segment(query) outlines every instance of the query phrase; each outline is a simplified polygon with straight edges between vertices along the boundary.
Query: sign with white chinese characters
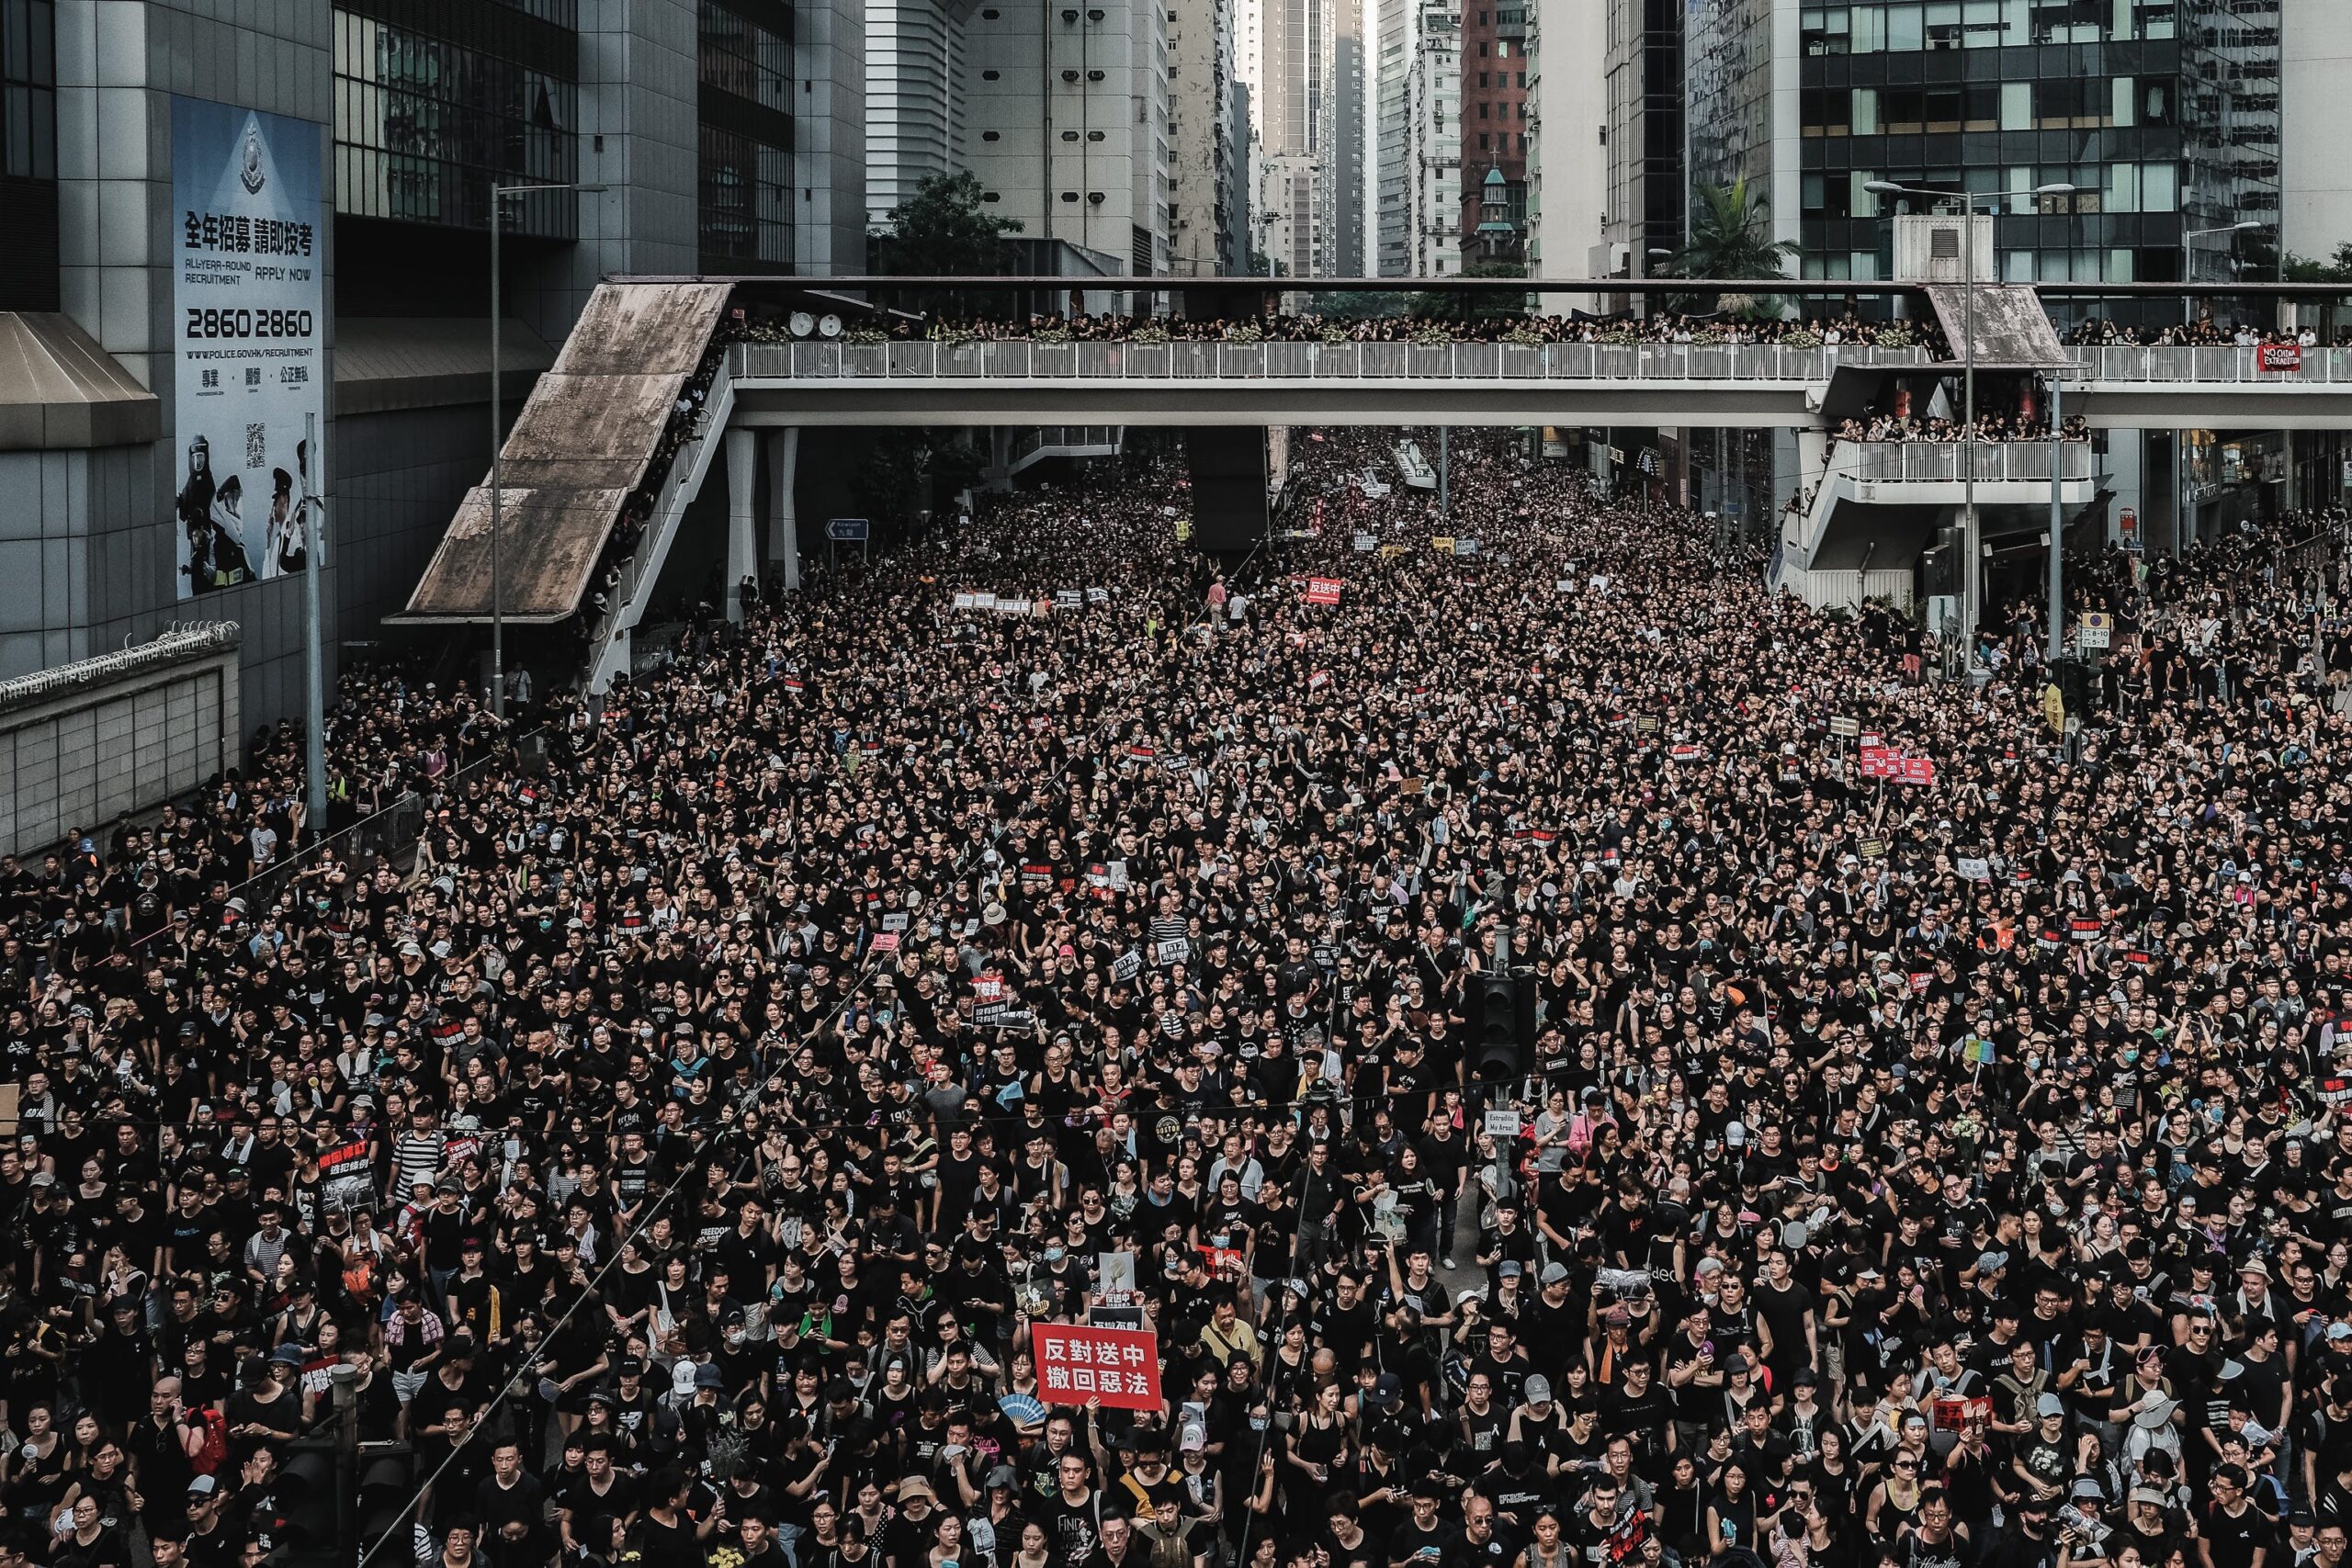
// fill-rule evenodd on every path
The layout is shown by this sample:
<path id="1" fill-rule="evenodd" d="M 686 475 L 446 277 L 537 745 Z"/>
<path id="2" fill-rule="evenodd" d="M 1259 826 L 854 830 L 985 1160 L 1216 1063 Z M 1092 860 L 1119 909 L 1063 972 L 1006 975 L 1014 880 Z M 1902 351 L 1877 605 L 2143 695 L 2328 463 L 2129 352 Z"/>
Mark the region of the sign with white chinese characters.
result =
<path id="1" fill-rule="evenodd" d="M 306 438 L 306 420 L 324 417 L 322 345 L 327 324 L 322 276 L 327 222 L 322 205 L 319 125 L 195 98 L 172 99 L 175 260 L 171 330 L 174 343 L 176 558 L 180 598 L 301 571 L 322 513 L 326 478 Z"/>
<path id="2" fill-rule="evenodd" d="M 1095 1398 L 1105 1407 L 1148 1411 L 1161 1406 L 1159 1359 L 1155 1334 L 1130 1329 L 1032 1323 L 1031 1333 L 1037 1369 L 1037 1395 L 1048 1404 L 1082 1405 Z"/>

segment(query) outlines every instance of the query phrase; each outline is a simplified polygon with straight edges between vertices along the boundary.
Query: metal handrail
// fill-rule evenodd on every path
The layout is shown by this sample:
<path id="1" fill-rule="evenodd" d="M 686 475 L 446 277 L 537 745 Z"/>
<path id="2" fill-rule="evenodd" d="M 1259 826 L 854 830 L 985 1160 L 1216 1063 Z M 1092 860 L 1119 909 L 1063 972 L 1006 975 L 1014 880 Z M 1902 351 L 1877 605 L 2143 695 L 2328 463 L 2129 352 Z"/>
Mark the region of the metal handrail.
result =
<path id="1" fill-rule="evenodd" d="M 1081 380 L 1325 380 L 1329 379 L 1541 380 L 1660 379 L 1702 382 L 1824 382 L 1838 367 L 1934 364 L 1921 348 L 1690 343 L 1324 342 L 1183 340 L 1156 343 L 986 339 L 956 343 L 922 341 L 863 344 L 815 341 L 734 345 L 745 377 L 806 379 L 1050 378 Z M 2307 348 L 2294 369 L 2265 369 L 2256 347 L 2090 345 L 2068 348 L 2065 373 L 2072 383 L 2352 384 L 2352 348 Z"/>
<path id="2" fill-rule="evenodd" d="M 1997 443 L 1915 442 L 1842 443 L 1833 455 L 1832 470 L 1864 483 L 1961 482 L 1973 467 L 1977 482 L 2048 482 L 2051 477 L 2050 443 L 2037 440 Z M 2063 479 L 2070 483 L 2092 479 L 2095 457 L 2087 441 L 2064 442 Z"/>

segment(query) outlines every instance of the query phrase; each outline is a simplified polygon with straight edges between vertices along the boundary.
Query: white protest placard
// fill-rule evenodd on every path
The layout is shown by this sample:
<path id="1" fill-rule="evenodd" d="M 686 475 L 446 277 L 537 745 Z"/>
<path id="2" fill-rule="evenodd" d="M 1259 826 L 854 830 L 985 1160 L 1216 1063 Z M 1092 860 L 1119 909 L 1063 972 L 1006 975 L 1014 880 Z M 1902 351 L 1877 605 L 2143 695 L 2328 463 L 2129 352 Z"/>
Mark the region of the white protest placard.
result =
<path id="1" fill-rule="evenodd" d="M 1109 603 L 1111 596 L 1108 589 L 1101 587 L 1090 587 L 1085 591 L 1087 601 L 1090 604 L 1100 604 Z"/>
<path id="2" fill-rule="evenodd" d="M 1991 872 L 1987 860 L 1978 857 L 1959 857 L 1955 863 L 1959 874 L 1964 879 L 1982 882 L 1991 880 Z"/>
<path id="3" fill-rule="evenodd" d="M 959 592 L 954 595 L 953 608 L 958 611 L 969 611 L 975 608 L 978 596 L 971 592 Z"/>
<path id="4" fill-rule="evenodd" d="M 1356 553 L 1371 553 L 1376 549 L 1378 541 L 1375 535 L 1364 532 L 1358 532 L 1353 535 L 1352 548 Z"/>
<path id="5" fill-rule="evenodd" d="M 1521 1133 L 1521 1118 L 1519 1111 L 1504 1109 L 1488 1109 L 1484 1112 L 1483 1130 L 1487 1136 L 1505 1138 L 1517 1138 Z"/>
<path id="6" fill-rule="evenodd" d="M 1134 978 L 1141 971 L 1143 961 L 1140 953 L 1132 950 L 1115 958 L 1111 968 L 1111 978 L 1115 983 L 1124 982 Z"/>
<path id="7" fill-rule="evenodd" d="M 1183 962 L 1189 957 L 1189 942 L 1182 938 L 1170 938 L 1156 942 L 1154 945 L 1154 961 L 1158 966 L 1170 966 Z"/>

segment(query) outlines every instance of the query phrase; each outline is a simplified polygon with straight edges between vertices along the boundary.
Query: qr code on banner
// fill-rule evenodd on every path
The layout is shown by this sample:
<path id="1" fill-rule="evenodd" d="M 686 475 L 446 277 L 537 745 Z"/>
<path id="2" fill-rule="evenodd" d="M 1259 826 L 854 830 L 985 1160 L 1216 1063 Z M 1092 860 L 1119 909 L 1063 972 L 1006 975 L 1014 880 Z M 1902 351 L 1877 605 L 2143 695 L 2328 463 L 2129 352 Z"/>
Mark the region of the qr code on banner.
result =
<path id="1" fill-rule="evenodd" d="M 250 468 L 261 468 L 266 465 L 266 423 L 258 422 L 248 423 L 245 434 L 245 467 Z"/>

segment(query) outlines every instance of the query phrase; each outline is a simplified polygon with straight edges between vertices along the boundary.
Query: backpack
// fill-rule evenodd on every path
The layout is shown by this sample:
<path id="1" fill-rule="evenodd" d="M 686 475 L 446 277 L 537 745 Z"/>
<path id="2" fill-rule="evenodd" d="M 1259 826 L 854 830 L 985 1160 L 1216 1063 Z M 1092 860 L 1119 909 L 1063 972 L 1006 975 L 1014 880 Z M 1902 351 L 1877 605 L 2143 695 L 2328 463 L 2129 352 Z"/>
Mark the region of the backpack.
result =
<path id="1" fill-rule="evenodd" d="M 225 1417 L 207 1407 L 198 1406 L 188 1411 L 189 1417 L 203 1429 L 204 1437 L 201 1448 L 190 1460 L 191 1466 L 197 1475 L 212 1475 L 225 1462 L 228 1451 Z"/>

